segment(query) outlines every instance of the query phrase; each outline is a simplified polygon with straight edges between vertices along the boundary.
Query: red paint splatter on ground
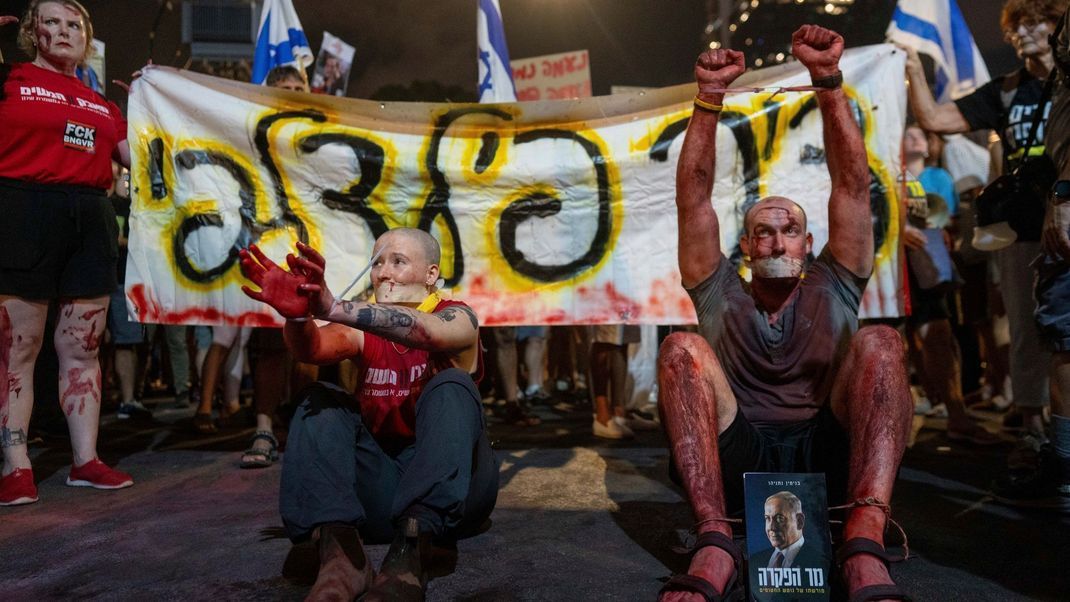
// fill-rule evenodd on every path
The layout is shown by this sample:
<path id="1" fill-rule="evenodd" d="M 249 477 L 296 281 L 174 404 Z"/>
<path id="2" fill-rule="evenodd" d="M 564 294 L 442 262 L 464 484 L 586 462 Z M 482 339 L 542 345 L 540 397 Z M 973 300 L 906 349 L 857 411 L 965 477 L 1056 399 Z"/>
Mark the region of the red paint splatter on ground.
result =
<path id="1" fill-rule="evenodd" d="M 91 320 L 95 316 L 105 311 L 106 308 L 102 307 L 89 310 L 83 313 L 80 318 L 81 320 L 86 321 Z"/>
<path id="2" fill-rule="evenodd" d="M 101 386 L 101 374 L 99 370 L 94 370 L 95 374 L 84 374 L 88 369 L 80 368 L 70 368 L 67 374 L 68 387 L 62 394 L 60 402 L 65 412 L 69 416 L 73 414 L 77 405 L 79 414 L 84 413 L 87 398 L 99 403 L 99 398 Z"/>
<path id="3" fill-rule="evenodd" d="M 237 316 L 226 314 L 214 308 L 192 308 L 181 311 L 165 311 L 143 284 L 137 284 L 132 287 L 128 293 L 128 298 L 133 302 L 138 321 L 144 322 L 168 324 L 215 323 L 224 323 L 241 326 L 264 327 L 277 327 L 281 318 L 273 313 L 246 312 Z"/>

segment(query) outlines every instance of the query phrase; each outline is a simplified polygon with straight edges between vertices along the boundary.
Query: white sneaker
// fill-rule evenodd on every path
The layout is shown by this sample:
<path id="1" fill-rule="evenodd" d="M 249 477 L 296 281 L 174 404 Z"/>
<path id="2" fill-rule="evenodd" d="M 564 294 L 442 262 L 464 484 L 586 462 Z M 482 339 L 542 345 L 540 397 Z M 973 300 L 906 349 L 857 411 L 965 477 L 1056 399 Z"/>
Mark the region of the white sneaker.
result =
<path id="1" fill-rule="evenodd" d="M 624 433 L 626 438 L 632 438 L 636 435 L 633 430 L 629 425 L 628 419 L 623 417 L 618 416 L 614 416 L 612 420 L 617 426 L 621 428 Z"/>
<path id="2" fill-rule="evenodd" d="M 612 419 L 606 424 L 602 424 L 595 417 L 592 422 L 592 432 L 595 437 L 617 440 L 634 437 L 634 433 L 631 432 L 630 429 L 622 428 L 616 419 Z"/>

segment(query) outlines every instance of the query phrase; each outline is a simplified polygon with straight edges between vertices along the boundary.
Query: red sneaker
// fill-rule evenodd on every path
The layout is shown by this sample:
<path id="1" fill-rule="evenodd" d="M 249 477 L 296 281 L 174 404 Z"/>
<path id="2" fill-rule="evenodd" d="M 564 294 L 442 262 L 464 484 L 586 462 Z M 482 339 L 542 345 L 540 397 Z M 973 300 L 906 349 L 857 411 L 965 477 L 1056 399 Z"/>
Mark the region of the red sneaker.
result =
<path id="1" fill-rule="evenodd" d="M 133 485 L 133 479 L 129 474 L 110 468 L 98 459 L 94 459 L 81 466 L 73 466 L 66 481 L 67 486 L 91 487 L 108 490 L 125 488 Z"/>
<path id="2" fill-rule="evenodd" d="M 34 503 L 38 501 L 38 494 L 31 469 L 25 468 L 15 470 L 10 474 L 0 479 L 0 506 L 10 506 Z"/>

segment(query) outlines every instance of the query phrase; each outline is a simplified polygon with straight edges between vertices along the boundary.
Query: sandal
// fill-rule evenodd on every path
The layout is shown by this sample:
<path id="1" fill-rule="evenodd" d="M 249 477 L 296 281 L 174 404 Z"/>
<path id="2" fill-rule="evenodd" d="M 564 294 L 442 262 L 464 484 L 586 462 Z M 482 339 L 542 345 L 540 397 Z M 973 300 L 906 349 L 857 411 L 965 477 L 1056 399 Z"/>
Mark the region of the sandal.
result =
<path id="1" fill-rule="evenodd" d="M 251 439 L 249 448 L 243 452 L 240 464 L 240 468 L 261 468 L 270 467 L 274 462 L 278 460 L 278 442 L 272 432 L 257 430 Z M 269 446 L 268 450 L 257 449 L 255 444 L 259 439 L 267 442 Z"/>
<path id="2" fill-rule="evenodd" d="M 692 554 L 703 547 L 716 547 L 722 549 L 732 557 L 734 564 L 734 571 L 726 585 L 724 593 L 718 592 L 715 586 L 705 579 L 694 575 L 685 574 L 673 575 L 659 591 L 659 598 L 664 593 L 677 591 L 701 594 L 709 602 L 717 602 L 743 599 L 744 588 L 739 579 L 740 569 L 743 563 L 742 555 L 738 547 L 731 538 L 717 531 L 711 531 L 699 535 L 690 551 Z"/>
<path id="3" fill-rule="evenodd" d="M 198 433 L 208 435 L 218 433 L 218 429 L 214 422 L 211 414 L 196 413 L 193 417 L 192 424 L 193 429 Z"/>
<path id="4" fill-rule="evenodd" d="M 841 567 L 848 558 L 860 554 L 867 554 L 877 557 L 887 566 L 891 562 L 898 562 L 906 559 L 906 555 L 900 557 L 889 554 L 881 544 L 871 539 L 859 537 L 855 537 L 844 542 L 836 552 L 837 565 Z M 855 591 L 849 598 L 849 602 L 863 602 L 888 599 L 901 600 L 909 602 L 913 599 L 894 584 L 877 584 L 862 587 Z"/>

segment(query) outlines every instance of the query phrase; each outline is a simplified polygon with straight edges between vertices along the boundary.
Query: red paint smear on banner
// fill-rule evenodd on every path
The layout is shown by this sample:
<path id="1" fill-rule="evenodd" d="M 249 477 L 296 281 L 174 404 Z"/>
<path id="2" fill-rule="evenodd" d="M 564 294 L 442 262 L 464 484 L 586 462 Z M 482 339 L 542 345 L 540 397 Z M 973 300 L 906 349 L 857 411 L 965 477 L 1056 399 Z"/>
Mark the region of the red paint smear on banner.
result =
<path id="1" fill-rule="evenodd" d="M 252 312 L 248 312 L 235 316 L 226 314 L 214 308 L 191 308 L 180 311 L 166 311 L 162 309 L 159 303 L 142 283 L 132 286 L 127 295 L 134 305 L 139 322 L 170 324 L 183 324 L 197 322 L 210 322 L 234 324 L 239 326 L 268 327 L 277 326 L 278 318 L 268 314 Z"/>

